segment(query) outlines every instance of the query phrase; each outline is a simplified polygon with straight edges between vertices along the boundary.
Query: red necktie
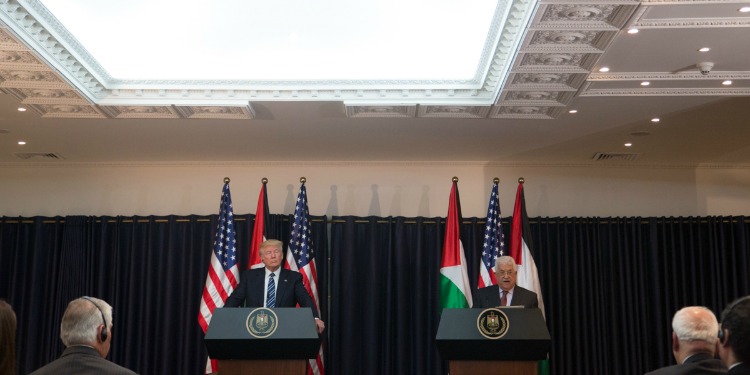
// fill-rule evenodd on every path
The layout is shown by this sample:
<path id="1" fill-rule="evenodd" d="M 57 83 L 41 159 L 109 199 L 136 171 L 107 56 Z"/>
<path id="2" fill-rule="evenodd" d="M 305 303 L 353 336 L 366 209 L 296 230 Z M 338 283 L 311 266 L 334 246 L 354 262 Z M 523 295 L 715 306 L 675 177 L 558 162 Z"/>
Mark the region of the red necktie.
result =
<path id="1" fill-rule="evenodd" d="M 503 289 L 502 293 L 501 302 L 501 306 L 506 306 L 507 304 L 507 291 L 504 291 Z"/>

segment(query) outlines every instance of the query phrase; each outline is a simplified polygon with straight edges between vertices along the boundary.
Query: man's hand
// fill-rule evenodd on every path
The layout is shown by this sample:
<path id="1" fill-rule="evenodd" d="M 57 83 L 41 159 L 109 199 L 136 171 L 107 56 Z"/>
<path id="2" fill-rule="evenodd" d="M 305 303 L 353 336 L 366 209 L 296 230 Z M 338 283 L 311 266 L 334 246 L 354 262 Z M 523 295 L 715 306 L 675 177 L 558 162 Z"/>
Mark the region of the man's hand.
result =
<path id="1" fill-rule="evenodd" d="M 317 328 L 317 330 L 318 334 L 322 334 L 325 328 L 325 326 L 324 322 L 320 319 L 317 319 L 316 317 L 315 321 Z"/>

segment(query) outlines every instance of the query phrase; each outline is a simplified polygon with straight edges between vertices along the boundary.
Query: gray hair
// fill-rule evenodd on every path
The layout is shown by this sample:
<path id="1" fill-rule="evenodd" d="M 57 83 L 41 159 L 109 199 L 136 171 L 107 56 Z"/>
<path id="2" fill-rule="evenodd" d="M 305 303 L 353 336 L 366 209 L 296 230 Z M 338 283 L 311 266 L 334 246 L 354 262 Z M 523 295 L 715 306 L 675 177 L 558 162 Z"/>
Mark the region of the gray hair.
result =
<path id="1" fill-rule="evenodd" d="M 672 328 L 679 340 L 686 341 L 704 341 L 710 344 L 714 344 L 717 340 L 717 333 L 719 329 L 719 325 L 713 312 L 705 307 L 699 306 L 689 306 L 681 309 L 675 313 L 672 323 Z"/>
<path id="2" fill-rule="evenodd" d="M 97 337 L 98 327 L 106 322 L 106 327 L 109 332 L 113 324 L 112 317 L 112 307 L 106 302 L 100 299 L 91 297 L 75 299 L 68 304 L 63 316 L 60 327 L 60 338 L 66 347 L 74 345 L 91 344 L 97 342 Z"/>
<path id="3" fill-rule="evenodd" d="M 496 259 L 496 267 L 499 269 L 500 264 L 506 264 L 511 265 L 514 269 L 516 268 L 516 264 L 514 258 L 510 256 L 502 256 Z"/>

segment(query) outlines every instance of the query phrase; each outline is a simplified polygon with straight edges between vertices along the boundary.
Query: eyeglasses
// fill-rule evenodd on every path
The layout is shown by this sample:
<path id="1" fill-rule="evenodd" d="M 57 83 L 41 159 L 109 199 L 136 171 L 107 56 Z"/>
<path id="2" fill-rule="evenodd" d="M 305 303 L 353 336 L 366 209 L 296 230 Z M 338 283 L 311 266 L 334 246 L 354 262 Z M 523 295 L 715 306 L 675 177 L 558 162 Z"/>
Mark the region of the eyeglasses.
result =
<path id="1" fill-rule="evenodd" d="M 516 271 L 497 271 L 496 274 L 500 276 L 513 276 L 515 272 Z"/>

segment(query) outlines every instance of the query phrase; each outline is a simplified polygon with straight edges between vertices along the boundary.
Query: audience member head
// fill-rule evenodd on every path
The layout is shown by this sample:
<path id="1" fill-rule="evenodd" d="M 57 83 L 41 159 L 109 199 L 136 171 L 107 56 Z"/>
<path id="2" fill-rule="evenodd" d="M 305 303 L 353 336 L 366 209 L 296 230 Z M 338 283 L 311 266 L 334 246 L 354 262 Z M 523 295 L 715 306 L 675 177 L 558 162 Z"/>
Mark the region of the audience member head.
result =
<path id="1" fill-rule="evenodd" d="M 268 270 L 274 271 L 280 267 L 283 257 L 283 244 L 281 241 L 273 239 L 269 239 L 260 244 L 260 252 L 261 260 Z"/>
<path id="2" fill-rule="evenodd" d="M 675 359 L 678 364 L 682 363 L 688 357 L 697 353 L 706 353 L 715 357 L 717 337 L 714 332 L 718 330 L 718 322 L 712 311 L 702 306 L 689 306 L 683 308 L 676 312 L 673 318 L 672 325 L 673 332 L 672 337 L 673 352 Z"/>
<path id="3" fill-rule="evenodd" d="M 515 261 L 512 257 L 508 256 L 502 256 L 497 259 L 496 264 L 496 276 L 497 282 L 500 288 L 505 291 L 509 291 L 515 287 L 517 271 L 515 270 L 517 269 Z"/>
<path id="4" fill-rule="evenodd" d="M 723 361 L 728 367 L 735 363 L 739 362 L 750 363 L 750 295 L 736 300 L 728 305 L 723 312 L 718 336 L 719 340 L 719 355 Z"/>
<path id="5" fill-rule="evenodd" d="M 70 302 L 64 313 L 60 327 L 60 337 L 64 345 L 67 347 L 78 345 L 88 345 L 94 347 L 102 357 L 106 357 L 109 351 L 111 342 L 111 329 L 113 324 L 112 317 L 112 307 L 104 301 L 93 297 L 81 297 Z"/>
<path id="6" fill-rule="evenodd" d="M 6 302 L 0 299 L 0 374 L 15 374 L 15 360 L 16 348 L 15 344 L 16 330 L 16 317 L 12 307 Z"/>

